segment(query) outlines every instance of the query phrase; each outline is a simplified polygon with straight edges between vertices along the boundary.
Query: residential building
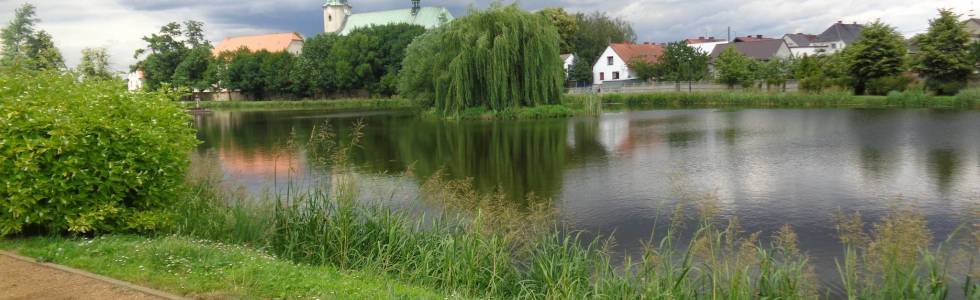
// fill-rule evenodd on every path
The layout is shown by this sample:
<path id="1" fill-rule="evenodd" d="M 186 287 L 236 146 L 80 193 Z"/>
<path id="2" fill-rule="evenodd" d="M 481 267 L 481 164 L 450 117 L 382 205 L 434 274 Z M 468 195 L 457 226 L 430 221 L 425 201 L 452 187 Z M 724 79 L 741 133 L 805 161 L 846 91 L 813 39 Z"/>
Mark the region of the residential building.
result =
<path id="1" fill-rule="evenodd" d="M 739 52 L 751 58 L 762 61 L 766 61 L 774 59 L 785 59 L 790 58 L 792 54 L 786 42 L 782 39 L 764 39 L 747 42 L 743 42 L 718 45 L 710 55 L 712 60 L 716 59 L 719 55 L 727 49 L 733 47 Z"/>
<path id="2" fill-rule="evenodd" d="M 749 36 L 739 37 L 735 37 L 732 41 L 733 43 L 750 42 L 769 40 L 775 40 L 775 38 L 771 38 L 765 37 L 762 35 L 747 35 Z"/>
<path id="3" fill-rule="evenodd" d="M 714 49 L 717 45 L 724 44 L 728 43 L 728 41 L 723 39 L 717 39 L 714 37 L 709 37 L 707 38 L 703 37 L 699 37 L 696 39 L 687 39 L 686 41 L 689 47 L 693 48 L 702 52 L 708 54 L 712 53 Z"/>
<path id="4" fill-rule="evenodd" d="M 980 41 L 980 19 L 975 18 L 971 18 L 965 22 L 966 29 L 970 34 L 971 42 L 975 42 Z"/>
<path id="5" fill-rule="evenodd" d="M 791 53 L 794 57 L 811 56 L 825 53 L 828 47 L 826 46 L 817 46 L 812 44 L 817 40 L 817 35 L 798 33 L 793 34 L 786 34 L 783 38 L 789 48 Z"/>
<path id="6" fill-rule="evenodd" d="M 141 69 L 136 71 L 132 72 L 127 75 L 127 81 L 128 91 L 134 91 L 141 90 L 143 86 L 144 80 L 144 73 Z"/>
<path id="7" fill-rule="evenodd" d="M 563 62 L 563 68 L 565 71 L 566 77 L 568 76 L 570 68 L 571 68 L 573 64 L 575 59 L 575 55 L 573 54 L 561 54 L 560 56 Z"/>
<path id="8" fill-rule="evenodd" d="M 323 6 L 324 32 L 346 35 L 355 29 L 379 25 L 398 24 L 402 23 L 419 25 L 429 29 L 441 26 L 453 20 L 452 14 L 444 7 L 424 7 L 420 5 L 420 0 L 412 0 L 412 8 L 360 13 L 352 13 L 352 6 L 345 0 L 328 0 Z"/>
<path id="9" fill-rule="evenodd" d="M 858 39 L 864 26 L 856 23 L 850 24 L 846 24 L 841 21 L 839 21 L 817 36 L 816 40 L 811 43 L 811 45 L 827 47 L 825 53 L 831 54 L 839 52 Z"/>
<path id="10" fill-rule="evenodd" d="M 593 67 L 594 84 L 603 84 L 609 82 L 619 82 L 638 81 L 636 74 L 629 68 L 628 64 L 635 60 L 642 60 L 652 64 L 656 63 L 664 51 L 664 47 L 660 45 L 648 43 L 641 44 L 625 43 L 615 43 L 609 45 L 600 56 L 598 60 Z"/>
<path id="11" fill-rule="evenodd" d="M 226 38 L 213 49 L 214 56 L 224 52 L 229 52 L 238 50 L 242 48 L 246 48 L 251 51 L 256 51 L 265 50 L 271 52 L 287 52 L 298 56 L 302 50 L 304 42 L 303 38 L 299 33 L 292 32 L 280 33 L 257 35 L 242 36 Z"/>

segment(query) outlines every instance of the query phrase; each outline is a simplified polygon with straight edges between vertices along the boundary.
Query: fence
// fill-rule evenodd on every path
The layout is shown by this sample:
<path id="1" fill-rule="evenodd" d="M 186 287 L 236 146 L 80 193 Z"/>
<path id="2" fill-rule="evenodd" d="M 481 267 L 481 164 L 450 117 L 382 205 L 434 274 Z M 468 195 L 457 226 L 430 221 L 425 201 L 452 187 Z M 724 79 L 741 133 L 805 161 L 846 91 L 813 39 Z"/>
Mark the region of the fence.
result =
<path id="1" fill-rule="evenodd" d="M 739 86 L 730 88 L 726 85 L 710 82 L 607 82 L 601 85 L 597 85 L 582 87 L 574 87 L 565 89 L 567 94 L 587 94 L 599 92 L 604 93 L 643 93 L 666 92 L 713 92 L 717 91 L 746 90 Z M 764 90 L 795 92 L 799 90 L 799 84 L 795 81 L 789 81 L 782 86 L 771 86 L 767 87 L 764 83 L 748 88 L 754 90 Z"/>

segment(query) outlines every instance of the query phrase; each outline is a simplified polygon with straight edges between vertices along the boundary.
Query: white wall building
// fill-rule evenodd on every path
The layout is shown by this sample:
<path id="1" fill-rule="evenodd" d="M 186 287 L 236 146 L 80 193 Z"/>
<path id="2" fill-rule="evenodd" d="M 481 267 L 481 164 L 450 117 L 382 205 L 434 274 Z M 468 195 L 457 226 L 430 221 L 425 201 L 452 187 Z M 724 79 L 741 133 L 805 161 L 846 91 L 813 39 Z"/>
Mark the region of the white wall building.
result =
<path id="1" fill-rule="evenodd" d="M 628 68 L 629 62 L 637 59 L 641 59 L 650 63 L 656 63 L 664 50 L 662 46 L 654 44 L 642 44 L 622 43 L 620 44 L 610 44 L 600 56 L 597 61 L 593 66 L 593 74 L 594 84 L 600 85 L 607 82 L 626 81 L 633 81 L 637 80 L 636 74 Z"/>
<path id="2" fill-rule="evenodd" d="M 563 62 L 563 67 L 565 71 L 566 76 L 566 78 L 569 74 L 570 69 L 574 63 L 575 58 L 575 54 L 561 54 L 561 58 Z"/>
<path id="3" fill-rule="evenodd" d="M 811 43 L 812 46 L 826 47 L 826 54 L 833 54 L 841 51 L 856 40 L 860 36 L 860 32 L 863 30 L 864 26 L 856 23 L 848 24 L 839 21 L 817 36 L 816 40 Z"/>
<path id="4" fill-rule="evenodd" d="M 132 72 L 127 75 L 127 82 L 128 90 L 132 92 L 133 91 L 141 90 L 143 86 L 144 73 L 140 70 Z"/>
<path id="5" fill-rule="evenodd" d="M 688 46 L 703 53 L 708 54 L 712 53 L 715 47 L 719 45 L 728 43 L 728 40 L 717 39 L 713 37 L 706 38 L 700 37 L 696 39 L 687 39 Z"/>

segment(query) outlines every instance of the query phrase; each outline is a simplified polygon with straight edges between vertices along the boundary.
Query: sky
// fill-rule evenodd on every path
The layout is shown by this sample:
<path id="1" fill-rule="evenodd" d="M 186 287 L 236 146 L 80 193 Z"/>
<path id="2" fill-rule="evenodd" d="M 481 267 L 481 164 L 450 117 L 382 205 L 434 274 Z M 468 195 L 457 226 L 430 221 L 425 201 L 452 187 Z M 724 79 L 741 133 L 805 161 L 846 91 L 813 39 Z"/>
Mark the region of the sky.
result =
<path id="1" fill-rule="evenodd" d="M 585 0 L 518 1 L 521 7 L 531 10 L 557 6 L 572 12 L 587 12 L 598 11 L 630 21 L 638 35 L 638 42 L 666 42 L 701 36 L 725 37 L 729 26 L 735 35 L 761 34 L 774 37 L 797 32 L 818 34 L 837 21 L 864 23 L 880 20 L 895 27 L 907 37 L 927 30 L 929 19 L 936 17 L 936 8 L 950 8 L 966 17 L 975 4 L 970 0 Z M 38 27 L 51 33 L 70 67 L 79 63 L 81 49 L 88 47 L 105 47 L 111 56 L 114 69 L 125 70 L 135 61 L 132 56 L 135 50 L 146 45 L 140 38 L 155 32 L 166 23 L 191 19 L 206 22 L 207 38 L 216 43 L 225 37 L 238 35 L 295 31 L 309 37 L 322 31 L 322 0 L 85 0 L 75 1 L 53 0 L 0 0 L 0 26 L 6 26 L 12 17 L 14 9 L 26 2 L 35 4 L 40 21 Z M 487 0 L 422 0 L 422 6 L 446 6 L 456 17 L 462 16 L 472 9 L 486 8 L 492 2 Z M 410 0 L 349 0 L 355 13 L 411 7 Z"/>

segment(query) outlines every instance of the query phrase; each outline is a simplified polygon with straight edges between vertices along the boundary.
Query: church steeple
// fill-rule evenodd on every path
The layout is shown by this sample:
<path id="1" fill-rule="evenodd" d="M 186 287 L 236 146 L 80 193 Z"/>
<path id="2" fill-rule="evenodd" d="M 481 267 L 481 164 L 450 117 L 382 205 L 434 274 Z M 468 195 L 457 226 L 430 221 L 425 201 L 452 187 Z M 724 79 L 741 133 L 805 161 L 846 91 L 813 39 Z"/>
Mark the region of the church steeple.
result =
<path id="1" fill-rule="evenodd" d="M 329 33 L 338 33 L 342 31 L 345 25 L 347 17 L 351 15 L 351 7 L 346 0 L 329 0 L 323 5 L 324 23 L 324 32 Z"/>
<path id="2" fill-rule="evenodd" d="M 412 15 L 415 16 L 417 15 L 420 10 L 420 0 L 412 0 Z"/>

